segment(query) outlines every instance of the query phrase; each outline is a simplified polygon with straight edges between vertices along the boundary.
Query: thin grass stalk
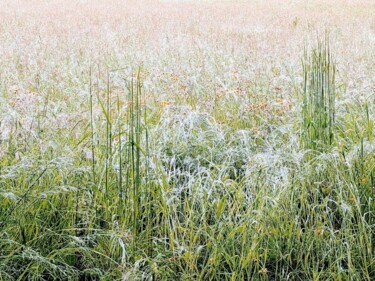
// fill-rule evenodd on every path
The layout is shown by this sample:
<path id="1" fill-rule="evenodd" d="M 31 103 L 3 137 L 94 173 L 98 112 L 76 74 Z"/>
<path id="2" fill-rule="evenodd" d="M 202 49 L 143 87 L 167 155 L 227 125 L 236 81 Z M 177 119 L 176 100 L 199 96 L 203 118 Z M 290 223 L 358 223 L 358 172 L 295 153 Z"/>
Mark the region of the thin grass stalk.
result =
<path id="1" fill-rule="evenodd" d="M 105 172 L 105 194 L 107 195 L 108 191 L 109 181 L 109 167 L 111 151 L 111 127 L 110 122 L 111 118 L 110 111 L 110 80 L 109 71 L 107 71 L 107 81 L 106 102 L 106 109 L 107 113 L 106 124 L 106 151 Z"/>
<path id="2" fill-rule="evenodd" d="M 145 189 L 148 195 L 148 202 L 147 215 L 146 213 L 147 219 L 147 230 L 148 252 L 148 256 L 153 257 L 152 237 L 154 225 L 153 223 L 154 209 L 153 211 L 154 201 L 157 195 L 151 187 L 149 180 L 149 157 L 150 153 L 149 148 L 149 134 L 147 126 L 147 106 L 146 108 L 147 101 L 144 95 L 144 105 L 143 114 L 145 137 L 145 154 L 146 152 L 145 159 Z"/>
<path id="3" fill-rule="evenodd" d="M 90 119 L 91 139 L 91 152 L 92 172 L 92 180 L 94 184 L 96 182 L 95 177 L 96 179 L 95 172 L 95 153 L 94 134 L 94 128 L 93 109 L 93 102 L 92 83 L 92 70 L 90 66 L 90 70 L 89 74 L 90 78 L 89 87 L 89 93 Z"/>
<path id="4" fill-rule="evenodd" d="M 141 140 L 140 107 L 140 98 L 141 94 L 140 79 L 139 72 L 138 70 L 136 85 L 136 92 L 135 103 L 136 101 L 135 108 L 136 108 L 135 115 L 136 120 L 135 133 L 135 142 L 136 140 L 135 147 L 136 156 L 135 177 L 136 201 L 136 208 L 137 214 L 136 218 L 138 218 L 139 213 L 140 195 L 141 182 L 140 171 L 140 156 L 141 158 L 140 151 Z"/>
<path id="5" fill-rule="evenodd" d="M 130 87 L 130 97 L 129 108 L 130 114 L 129 125 L 130 135 L 129 133 L 130 156 L 131 167 L 132 187 L 132 191 L 133 213 L 132 217 L 133 237 L 133 253 L 135 253 L 136 249 L 137 230 L 138 208 L 138 192 L 136 186 L 136 181 L 134 180 L 135 170 L 135 147 L 134 124 L 135 126 L 134 117 L 134 77 L 132 76 Z"/>
<path id="6" fill-rule="evenodd" d="M 118 94 L 117 96 L 117 109 L 120 120 L 118 125 L 119 131 L 118 129 L 119 133 L 118 139 L 119 137 L 118 147 L 119 159 L 118 163 L 119 167 L 119 175 L 118 188 L 120 200 L 120 209 L 122 209 L 123 205 L 123 196 L 124 198 L 123 189 L 123 184 L 122 165 L 122 131 L 121 133 L 122 128 L 120 103 L 120 99 Z"/>

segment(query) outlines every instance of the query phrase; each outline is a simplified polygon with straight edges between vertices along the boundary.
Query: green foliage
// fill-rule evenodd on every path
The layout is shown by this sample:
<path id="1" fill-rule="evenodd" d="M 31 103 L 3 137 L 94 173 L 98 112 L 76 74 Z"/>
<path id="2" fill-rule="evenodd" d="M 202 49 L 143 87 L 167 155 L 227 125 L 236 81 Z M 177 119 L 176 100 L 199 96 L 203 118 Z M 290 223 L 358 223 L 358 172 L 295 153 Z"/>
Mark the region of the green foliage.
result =
<path id="1" fill-rule="evenodd" d="M 350 111 L 340 109 L 334 117 L 334 77 L 328 49 L 324 47 L 314 51 L 310 61 L 305 61 L 305 87 L 302 134 L 297 134 L 292 129 L 299 112 L 293 112 L 275 125 L 269 123 L 268 112 L 256 112 L 259 133 L 236 121 L 220 124 L 208 114 L 188 107 L 167 107 L 162 115 L 159 107 L 152 107 L 144 94 L 139 72 L 130 78 L 120 76 L 121 70 L 107 73 L 104 87 L 90 79 L 86 114 L 72 126 L 58 131 L 43 125 L 44 118 L 51 118 L 50 112 L 38 115 L 41 132 L 37 139 L 24 138 L 26 132 L 13 123 L 11 137 L 2 144 L 7 151 L 0 159 L 0 280 L 373 280 L 375 275 L 374 250 L 374 167 L 373 127 L 369 117 L 374 106 L 350 107 Z M 347 116 L 348 112 L 354 116 L 360 116 L 365 122 Z M 49 140 L 52 144 L 46 148 L 41 140 Z M 216 117 L 226 120 L 226 115 Z"/>
<path id="2" fill-rule="evenodd" d="M 303 123 L 301 135 L 302 146 L 307 149 L 320 150 L 324 149 L 332 144 L 334 140 L 335 120 L 335 101 L 336 93 L 335 78 L 336 68 L 331 55 L 328 36 L 325 41 L 319 43 L 317 48 L 312 50 L 311 54 L 305 53 L 303 64 L 303 76 L 304 74 L 302 115 Z"/>

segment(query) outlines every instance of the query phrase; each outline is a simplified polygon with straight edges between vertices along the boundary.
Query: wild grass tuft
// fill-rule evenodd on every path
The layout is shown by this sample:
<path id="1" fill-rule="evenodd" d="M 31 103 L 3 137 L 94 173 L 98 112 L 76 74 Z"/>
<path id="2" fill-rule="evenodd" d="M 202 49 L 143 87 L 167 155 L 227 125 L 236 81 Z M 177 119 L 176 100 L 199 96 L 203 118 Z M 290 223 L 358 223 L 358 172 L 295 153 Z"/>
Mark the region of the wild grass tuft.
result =
<path id="1" fill-rule="evenodd" d="M 335 109 L 336 87 L 335 79 L 336 67 L 333 60 L 330 48 L 328 34 L 323 42 L 319 42 L 317 48 L 312 50 L 311 53 L 305 52 L 303 63 L 303 101 L 302 112 L 303 126 L 301 130 L 301 139 L 303 147 L 307 149 L 320 150 L 324 149 L 332 144 L 334 140 L 335 128 Z"/>

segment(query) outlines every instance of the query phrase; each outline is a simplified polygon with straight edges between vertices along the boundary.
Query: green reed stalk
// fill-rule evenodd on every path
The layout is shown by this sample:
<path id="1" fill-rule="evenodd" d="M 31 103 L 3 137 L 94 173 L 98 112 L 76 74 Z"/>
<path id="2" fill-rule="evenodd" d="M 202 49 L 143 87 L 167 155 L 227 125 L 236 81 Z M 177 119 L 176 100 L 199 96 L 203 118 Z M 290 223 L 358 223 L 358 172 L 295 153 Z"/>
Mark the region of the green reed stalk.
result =
<path id="1" fill-rule="evenodd" d="M 304 81 L 303 92 L 302 119 L 303 119 L 302 130 L 302 144 L 306 149 L 321 150 L 333 143 L 334 139 L 335 107 L 335 97 L 336 93 L 335 80 L 336 67 L 332 60 L 328 38 L 328 36 L 323 43 L 319 43 L 317 48 L 312 50 L 311 54 L 305 53 L 303 64 Z"/>
<path id="2" fill-rule="evenodd" d="M 107 194 L 109 190 L 108 191 L 109 179 L 109 167 L 111 151 L 111 124 L 110 103 L 110 79 L 109 72 L 107 72 L 107 90 L 106 95 L 107 93 L 106 99 L 107 97 L 106 104 L 107 117 L 106 122 L 106 151 L 105 172 L 105 194 Z"/>
<path id="3" fill-rule="evenodd" d="M 94 129 L 93 110 L 93 103 L 92 84 L 92 70 L 90 67 L 90 74 L 89 91 L 89 95 L 90 101 L 89 99 L 90 105 L 90 118 L 91 138 L 91 151 L 92 173 L 92 180 L 94 184 L 95 182 L 95 153 L 94 134 Z"/>

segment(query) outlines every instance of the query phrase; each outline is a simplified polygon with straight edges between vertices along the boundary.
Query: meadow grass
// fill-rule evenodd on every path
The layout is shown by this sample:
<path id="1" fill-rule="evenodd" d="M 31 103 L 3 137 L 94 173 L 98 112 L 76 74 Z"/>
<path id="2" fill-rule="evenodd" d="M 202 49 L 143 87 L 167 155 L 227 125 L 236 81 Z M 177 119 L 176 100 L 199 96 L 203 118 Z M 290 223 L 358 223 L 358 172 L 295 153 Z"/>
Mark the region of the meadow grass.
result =
<path id="1" fill-rule="evenodd" d="M 279 1 L 242 3 L 150 2 L 95 1 L 90 7 L 79 1 L 67 4 L 57 1 L 5 2 L 0 27 L 2 61 L 0 69 L 0 280 L 375 280 L 374 225 L 375 148 L 374 143 L 374 80 L 371 62 L 375 21 L 370 16 L 375 7 L 371 1 L 337 1 L 343 11 L 352 14 L 351 27 L 358 31 L 347 38 L 348 25 L 334 6 L 318 0 L 315 4 L 289 1 L 289 10 Z M 332 30 L 329 37 L 315 39 L 316 32 L 328 27 Z M 322 14 L 330 15 L 322 24 Z"/>

